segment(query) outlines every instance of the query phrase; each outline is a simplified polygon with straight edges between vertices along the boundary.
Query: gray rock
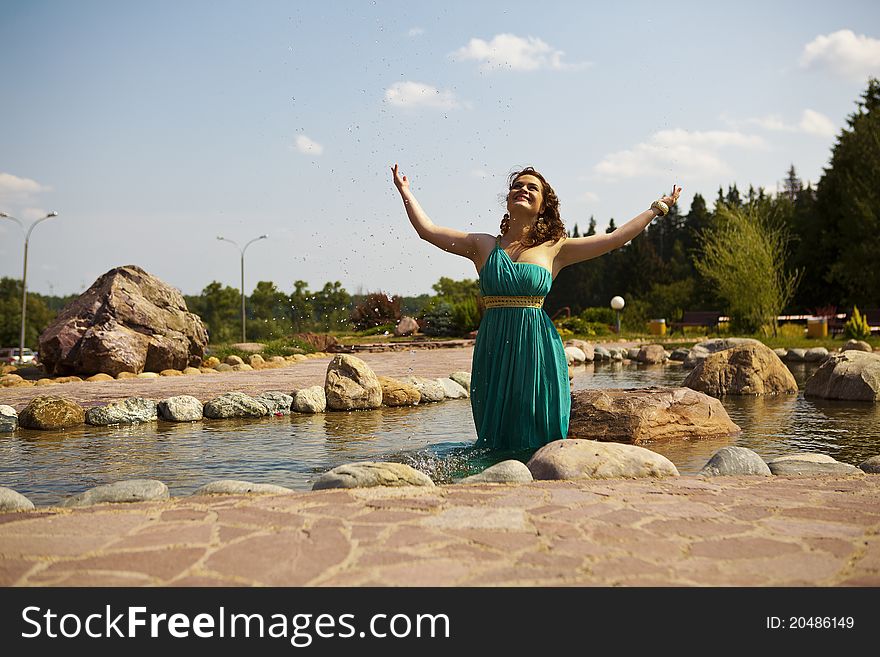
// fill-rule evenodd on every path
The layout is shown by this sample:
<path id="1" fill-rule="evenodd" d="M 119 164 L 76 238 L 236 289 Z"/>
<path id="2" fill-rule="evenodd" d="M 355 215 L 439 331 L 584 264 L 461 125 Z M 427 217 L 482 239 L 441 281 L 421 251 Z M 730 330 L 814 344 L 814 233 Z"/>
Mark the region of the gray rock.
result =
<path id="1" fill-rule="evenodd" d="M 27 498 L 19 493 L 9 488 L 4 487 L 0 487 L 0 512 L 29 511 L 35 508 L 34 504 Z"/>
<path id="2" fill-rule="evenodd" d="M 686 360 L 690 351 L 689 349 L 680 348 L 676 348 L 670 353 L 669 360 L 677 361 L 682 362 Z"/>
<path id="3" fill-rule="evenodd" d="M 828 350 L 823 347 L 815 347 L 807 350 L 804 355 L 804 362 L 820 362 L 827 358 L 829 354 Z"/>
<path id="4" fill-rule="evenodd" d="M 602 361 L 611 360 L 612 356 L 610 351 L 604 347 L 598 345 L 594 347 L 594 360 Z"/>
<path id="5" fill-rule="evenodd" d="M 880 474 L 880 455 L 874 456 L 867 459 L 860 464 L 859 464 L 858 468 L 867 473 L 872 474 Z"/>
<path id="6" fill-rule="evenodd" d="M 532 473 L 525 464 L 520 461 L 511 459 L 500 462 L 486 469 L 480 473 L 462 479 L 460 483 L 527 483 L 533 481 Z"/>
<path id="7" fill-rule="evenodd" d="M 610 348 L 609 351 L 611 355 L 611 361 L 621 361 L 625 360 L 626 356 L 626 350 L 619 348 Z"/>
<path id="8" fill-rule="evenodd" d="M 774 351 L 774 352 L 781 360 L 785 360 L 788 350 L 785 348 L 776 348 L 772 350 Z"/>
<path id="9" fill-rule="evenodd" d="M 627 359 L 632 360 L 637 360 L 639 352 L 640 352 L 640 348 L 629 348 L 626 355 Z"/>
<path id="10" fill-rule="evenodd" d="M 268 412 L 266 406 L 252 397 L 240 392 L 229 392 L 205 403 L 203 409 L 204 417 L 215 419 L 242 418 L 255 418 L 265 416 Z"/>
<path id="11" fill-rule="evenodd" d="M 396 326 L 394 332 L 396 336 L 405 336 L 412 335 L 418 332 L 419 328 L 418 323 L 414 318 L 405 316 L 400 318 L 400 320 Z"/>
<path id="12" fill-rule="evenodd" d="M 178 422 L 189 422 L 202 420 L 203 416 L 203 405 L 200 400 L 192 396 L 186 395 L 179 395 L 160 401 L 157 406 L 159 416 L 164 420 Z"/>
<path id="13" fill-rule="evenodd" d="M 417 405 L 421 401 L 421 396 L 418 390 L 413 386 L 389 377 L 377 376 L 383 391 L 383 404 L 390 407 L 409 406 Z"/>
<path id="14" fill-rule="evenodd" d="M 0 433 L 14 432 L 18 426 L 18 417 L 17 413 L 13 407 L 6 405 L 0 405 Z"/>
<path id="15" fill-rule="evenodd" d="M 853 350 L 869 352 L 872 352 L 873 350 L 872 346 L 868 343 L 864 341 L 852 339 L 848 341 L 841 347 L 841 351 Z"/>
<path id="16" fill-rule="evenodd" d="M 56 430 L 83 424 L 85 420 L 85 410 L 74 401 L 54 396 L 37 396 L 32 399 L 19 415 L 19 426 L 23 428 L 43 430 Z"/>
<path id="17" fill-rule="evenodd" d="M 590 389 L 573 392 L 572 396 L 568 438 L 630 443 L 646 443 L 658 440 L 691 439 L 730 435 L 740 431 L 740 427 L 733 423 L 719 400 L 705 394 L 684 387 L 678 388 L 606 389 Z"/>
<path id="18" fill-rule="evenodd" d="M 827 455 L 816 453 L 797 453 L 773 458 L 766 463 L 769 465 L 787 461 L 803 461 L 815 463 L 838 463 L 838 461 L 832 457 Z"/>
<path id="19" fill-rule="evenodd" d="M 808 380 L 805 385 L 804 396 L 831 399 L 875 402 L 880 400 L 880 353 L 872 353 L 854 350 L 849 350 L 828 357 Z"/>
<path id="20" fill-rule="evenodd" d="M 685 379 L 682 385 L 716 397 L 733 395 L 797 394 L 797 384 L 791 372 L 772 350 L 759 342 L 737 346 L 711 354 L 699 362 Z"/>
<path id="21" fill-rule="evenodd" d="M 403 383 L 408 384 L 416 388 L 419 392 L 421 396 L 420 403 L 444 401 L 446 397 L 446 392 L 443 386 L 435 379 L 413 376 L 407 376 L 400 379 Z"/>
<path id="22" fill-rule="evenodd" d="M 241 365 L 245 363 L 242 358 L 236 355 L 228 355 L 224 360 L 225 363 L 231 366 Z"/>
<path id="23" fill-rule="evenodd" d="M 388 487 L 411 486 L 434 486 L 433 481 L 426 475 L 405 464 L 385 462 L 362 462 L 339 466 L 321 475 L 313 485 L 313 490 L 317 490 L 333 488 L 356 488 L 382 486 Z"/>
<path id="24" fill-rule="evenodd" d="M 216 365 L 214 369 L 218 372 L 229 372 L 233 371 L 233 366 L 226 363 L 221 363 Z"/>
<path id="25" fill-rule="evenodd" d="M 357 357 L 345 354 L 341 354 L 333 358 L 328 366 L 325 382 L 326 407 L 335 410 L 358 410 L 379 408 L 382 403 L 382 389 L 377 377 L 366 363 Z"/>
<path id="26" fill-rule="evenodd" d="M 569 364 L 576 363 L 580 364 L 586 361 L 586 355 L 580 348 L 572 346 L 566 346 L 564 349 L 566 355 L 567 361 Z"/>
<path id="27" fill-rule="evenodd" d="M 653 345 L 643 345 L 637 352 L 635 360 L 641 363 L 648 364 L 662 364 L 666 358 L 666 353 L 664 348 L 660 345 L 655 344 Z"/>
<path id="28" fill-rule="evenodd" d="M 791 348 L 793 349 L 788 349 L 785 358 L 786 362 L 803 362 L 806 354 L 806 350 L 799 348 Z"/>
<path id="29" fill-rule="evenodd" d="M 191 495 L 193 496 L 206 495 L 219 495 L 258 494 L 285 494 L 295 492 L 291 489 L 271 484 L 262 484 L 236 480 L 218 480 L 209 483 L 195 490 Z"/>
<path id="30" fill-rule="evenodd" d="M 696 345 L 690 349 L 683 363 L 685 367 L 692 368 L 711 354 L 709 350 L 699 345 Z"/>
<path id="31" fill-rule="evenodd" d="M 101 503 L 127 503 L 134 502 L 164 500 L 169 498 L 168 487 L 160 481 L 139 479 L 122 481 L 100 486 L 94 487 L 68 499 L 63 503 L 63 507 L 75 507 L 88 506 Z"/>
<path id="32" fill-rule="evenodd" d="M 436 381 L 443 387 L 446 400 L 447 399 L 461 399 L 469 397 L 469 391 L 456 382 L 449 378 L 440 378 Z"/>
<path id="33" fill-rule="evenodd" d="M 459 371 L 450 374 L 449 378 L 456 382 L 464 388 L 469 391 L 471 384 L 471 372 Z"/>
<path id="34" fill-rule="evenodd" d="M 851 465 L 837 462 L 832 463 L 824 462 L 817 462 L 802 460 L 783 460 L 768 463 L 769 470 L 775 475 L 784 476 L 811 476 L 832 475 L 836 476 L 845 475 L 865 475 L 863 471 Z"/>
<path id="35" fill-rule="evenodd" d="M 584 354 L 585 362 L 592 362 L 595 357 L 594 347 L 591 343 L 578 339 L 570 339 L 565 341 L 564 345 L 567 347 L 575 347 L 581 350 Z"/>
<path id="36" fill-rule="evenodd" d="M 293 400 L 293 396 L 276 391 L 268 391 L 255 397 L 255 400 L 263 404 L 267 409 L 269 415 L 289 415 L 291 412 L 291 408 Z"/>
<path id="37" fill-rule="evenodd" d="M 679 476 L 676 467 L 664 456 L 640 447 L 615 443 L 606 443 L 589 440 L 568 439 L 551 442 L 539 449 L 526 464 L 536 480 L 551 479 L 579 480 L 588 479 L 629 478 Z"/>
<path id="38" fill-rule="evenodd" d="M 116 424 L 131 424 L 151 422 L 157 420 L 157 405 L 155 401 L 137 397 L 132 397 L 100 407 L 94 407 L 87 410 L 85 416 L 86 423 L 97 426 L 104 426 Z"/>
<path id="39" fill-rule="evenodd" d="M 323 413 L 326 409 L 326 400 L 324 386 L 313 386 L 295 391 L 293 395 L 292 410 L 301 413 Z"/>
<path id="40" fill-rule="evenodd" d="M 728 446 L 717 450 L 698 474 L 704 476 L 741 475 L 748 475 L 771 476 L 771 472 L 768 466 L 758 454 L 746 448 L 734 446 Z"/>
<path id="41" fill-rule="evenodd" d="M 763 344 L 759 341 L 751 338 L 717 338 L 700 342 L 690 350 L 688 358 L 686 358 L 684 363 L 686 367 L 694 367 L 701 360 L 711 354 L 748 344 Z"/>

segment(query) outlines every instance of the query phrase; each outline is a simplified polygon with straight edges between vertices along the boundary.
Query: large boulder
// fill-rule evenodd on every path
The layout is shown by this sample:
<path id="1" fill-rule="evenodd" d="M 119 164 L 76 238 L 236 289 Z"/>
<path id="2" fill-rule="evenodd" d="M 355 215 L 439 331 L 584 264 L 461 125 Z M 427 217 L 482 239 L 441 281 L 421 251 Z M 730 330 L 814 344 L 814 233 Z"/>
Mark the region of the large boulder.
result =
<path id="1" fill-rule="evenodd" d="M 691 349 L 684 361 L 684 366 L 691 368 L 711 354 L 747 344 L 763 344 L 759 341 L 751 338 L 717 338 L 704 341 L 695 345 Z"/>
<path id="2" fill-rule="evenodd" d="M 276 416 L 283 416 L 290 415 L 293 400 L 293 396 L 277 391 L 267 391 L 253 398 L 263 404 L 266 408 L 269 415 Z"/>
<path id="3" fill-rule="evenodd" d="M 771 472 L 767 464 L 757 453 L 747 448 L 736 446 L 728 446 L 717 450 L 698 474 L 703 476 L 742 475 L 771 476 Z"/>
<path id="4" fill-rule="evenodd" d="M 394 332 L 396 336 L 407 336 L 412 335 L 418 332 L 419 326 L 417 321 L 411 317 L 403 316 L 397 324 Z"/>
<path id="5" fill-rule="evenodd" d="M 5 433 L 14 432 L 18 426 L 18 415 L 13 407 L 6 405 L 0 405 L 0 433 Z"/>
<path id="6" fill-rule="evenodd" d="M 526 465 L 518 460 L 505 460 L 490 467 L 477 474 L 462 479 L 460 483 L 527 483 L 533 481 L 532 474 Z"/>
<path id="7" fill-rule="evenodd" d="M 238 392 L 228 392 L 205 403 L 203 407 L 203 416 L 212 419 L 248 418 L 258 418 L 268 414 L 268 409 L 263 403 L 244 393 Z"/>
<path id="8" fill-rule="evenodd" d="M 535 480 L 574 480 L 679 476 L 677 469 L 666 457 L 641 447 L 585 440 L 568 439 L 551 442 L 539 449 L 526 464 Z"/>
<path id="9" fill-rule="evenodd" d="M 35 506 L 30 500 L 16 491 L 5 487 L 0 487 L 0 512 L 25 511 L 33 510 Z"/>
<path id="10" fill-rule="evenodd" d="M 322 386 L 317 385 L 306 388 L 297 390 L 292 393 L 293 401 L 290 409 L 299 413 L 321 413 L 325 412 L 327 405 L 325 391 Z"/>
<path id="11" fill-rule="evenodd" d="M 186 395 L 180 395 L 168 398 L 159 402 L 157 406 L 158 414 L 163 420 L 177 422 L 189 422 L 202 420 L 203 416 L 203 405 L 200 400 L 192 396 Z"/>
<path id="12" fill-rule="evenodd" d="M 716 397 L 732 395 L 797 394 L 797 383 L 790 371 L 772 349 L 758 342 L 744 344 L 709 355 L 698 364 L 685 379 L 683 385 Z"/>
<path id="13" fill-rule="evenodd" d="M 635 358 L 638 362 L 646 364 L 661 364 L 667 360 L 666 351 L 662 345 L 655 344 L 651 345 L 643 345 L 637 352 Z"/>
<path id="14" fill-rule="evenodd" d="M 164 500 L 169 498 L 168 487 L 163 483 L 156 480 L 138 480 L 122 481 L 95 487 L 65 500 L 63 507 L 76 507 L 89 506 L 101 503 L 131 503 L 135 502 Z"/>
<path id="15" fill-rule="evenodd" d="M 730 435 L 740 431 L 740 427 L 733 423 L 719 400 L 688 388 L 648 388 L 644 389 L 606 389 L 577 391 L 573 393 L 568 437 L 593 440 L 635 444 L 664 439 L 689 439 Z"/>
<path id="16" fill-rule="evenodd" d="M 438 402 L 446 399 L 446 391 L 441 383 L 436 379 L 414 376 L 406 376 L 401 379 L 402 382 L 417 389 L 420 394 L 420 403 L 433 402 Z"/>
<path id="17" fill-rule="evenodd" d="M 868 343 L 860 340 L 850 339 L 841 347 L 841 351 L 853 350 L 869 352 L 872 352 L 873 350 L 872 346 Z"/>
<path id="18" fill-rule="evenodd" d="M 424 486 L 433 487 L 434 483 L 427 475 L 405 464 L 388 462 L 362 462 L 348 464 L 336 467 L 320 476 L 313 485 L 313 490 L 318 490 L 332 488 L 354 488 L 382 486 L 387 487 L 414 486 Z"/>
<path id="19" fill-rule="evenodd" d="M 880 353 L 850 350 L 829 356 L 805 384 L 805 396 L 832 399 L 877 402 L 880 398 Z"/>
<path id="20" fill-rule="evenodd" d="M 382 387 L 372 369 L 362 360 L 354 356 L 343 354 L 333 358 L 328 366 L 325 381 L 325 392 L 327 408 L 334 410 L 358 410 L 379 408 L 382 403 Z"/>
<path id="21" fill-rule="evenodd" d="M 20 414 L 18 419 L 20 427 L 29 429 L 48 430 L 62 429 L 83 424 L 85 420 L 85 410 L 75 402 L 67 399 L 55 396 L 37 396 L 30 401 Z"/>
<path id="22" fill-rule="evenodd" d="M 89 408 L 86 412 L 85 419 L 87 424 L 98 426 L 104 426 L 118 424 L 131 424 L 151 422 L 157 419 L 157 405 L 155 401 L 143 398 L 132 397 L 121 401 L 111 403 L 105 406 Z"/>
<path id="23" fill-rule="evenodd" d="M 389 377 L 379 376 L 378 379 L 382 388 L 383 404 L 390 407 L 401 406 L 412 406 L 418 404 L 421 398 L 419 391 L 413 386 Z"/>
<path id="24" fill-rule="evenodd" d="M 135 265 L 116 268 L 104 274 L 84 293 L 65 307 L 39 337 L 40 358 L 47 372 L 58 375 L 77 373 L 90 374 L 104 372 L 115 376 L 123 371 L 138 373 L 145 371 L 159 372 L 166 369 L 182 370 L 186 367 L 200 365 L 208 339 L 207 332 L 200 318 L 189 312 L 181 293 Z"/>

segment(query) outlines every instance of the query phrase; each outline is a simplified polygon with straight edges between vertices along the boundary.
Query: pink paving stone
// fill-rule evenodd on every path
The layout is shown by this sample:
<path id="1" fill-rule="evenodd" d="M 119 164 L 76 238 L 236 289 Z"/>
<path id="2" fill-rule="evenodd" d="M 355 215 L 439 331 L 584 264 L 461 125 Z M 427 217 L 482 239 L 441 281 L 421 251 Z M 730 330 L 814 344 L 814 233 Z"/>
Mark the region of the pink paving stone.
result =
<path id="1" fill-rule="evenodd" d="M 687 545 L 685 540 L 679 537 L 673 537 L 669 539 L 656 539 L 633 546 L 629 546 L 629 551 L 638 555 L 639 557 L 660 563 L 673 559 L 682 558 L 687 550 Z"/>
<path id="2" fill-rule="evenodd" d="M 87 571 L 101 571 L 119 574 L 128 577 L 141 575 L 166 581 L 180 575 L 193 566 L 205 553 L 205 549 L 187 547 L 150 550 L 117 552 L 59 562 L 50 565 L 44 572 L 46 576 Z"/>
<path id="3" fill-rule="evenodd" d="M 826 522 L 815 520 L 804 520 L 793 518 L 785 518 L 777 517 L 761 521 L 761 527 L 782 536 L 807 537 L 832 537 L 849 538 L 861 536 L 865 533 L 865 526 L 854 526 L 832 522 Z"/>
<path id="4" fill-rule="evenodd" d="M 535 533 L 518 532 L 494 531 L 475 529 L 454 529 L 447 533 L 506 553 L 535 548 L 541 543 Z"/>
<path id="5" fill-rule="evenodd" d="M 473 563 L 483 561 L 489 561 L 496 562 L 498 559 L 498 554 L 485 548 L 480 548 L 472 545 L 464 544 L 451 544 L 431 549 L 427 554 L 427 556 L 439 558 L 451 558 L 463 563 Z"/>
<path id="6" fill-rule="evenodd" d="M 17 522 L 25 520 L 32 520 L 38 517 L 42 517 L 56 515 L 54 512 L 42 513 L 35 511 L 30 511 L 28 512 L 14 512 L 0 513 L 0 525 L 3 525 Z"/>
<path id="7" fill-rule="evenodd" d="M 100 549 L 114 539 L 105 535 L 83 536 L 30 534 L 24 535 L 0 536 L 0 557 L 16 556 L 59 557 L 75 556 Z"/>
<path id="8" fill-rule="evenodd" d="M 809 585 L 826 585 L 833 584 L 836 577 L 842 573 L 846 564 L 845 560 L 812 553 L 793 554 L 782 557 L 744 560 L 736 567 L 741 572 L 763 576 L 770 585 L 792 586 Z"/>
<path id="9" fill-rule="evenodd" d="M 757 537 L 731 537 L 698 542 L 691 545 L 690 554 L 694 556 L 703 556 L 718 559 L 754 559 L 764 557 L 774 557 L 782 554 L 794 556 L 804 551 L 798 544 Z"/>
<path id="10" fill-rule="evenodd" d="M 309 516 L 328 516 L 342 518 L 351 518 L 361 513 L 363 509 L 361 506 L 355 504 L 341 505 L 329 505 L 311 506 L 307 506 L 299 508 L 299 513 Z"/>
<path id="11" fill-rule="evenodd" d="M 78 512 L 66 514 L 41 515 L 25 521 L 0 526 L 0 545 L 5 536 L 19 534 L 38 534 L 94 537 L 95 535 L 112 536 L 127 532 L 136 527 L 148 523 L 148 519 L 136 512 L 126 513 L 105 513 L 96 518 L 94 514 L 82 513 Z"/>
<path id="12" fill-rule="evenodd" d="M 173 524 L 169 526 L 161 525 L 147 528 L 109 544 L 106 549 L 114 550 L 123 549 L 137 549 L 175 545 L 206 546 L 211 543 L 213 526 L 206 524 L 192 526 Z"/>
<path id="13" fill-rule="evenodd" d="M 38 562 L 12 558 L 2 558 L 0 561 L 0 586 L 12 586 L 21 578 L 36 566 Z"/>
<path id="14" fill-rule="evenodd" d="M 880 587 L 880 574 L 873 575 L 869 574 L 864 575 L 859 575 L 848 578 L 838 583 L 842 586 L 863 587 Z"/>
<path id="15" fill-rule="evenodd" d="M 740 534 L 752 531 L 752 524 L 727 522 L 723 520 L 705 519 L 700 519 L 657 519 L 641 526 L 641 528 L 650 532 L 662 535 L 675 535 L 693 537 L 713 537 Z"/>
<path id="16" fill-rule="evenodd" d="M 519 489 L 500 496 L 492 501 L 492 507 L 517 507 L 529 509 L 529 508 L 544 505 L 546 502 L 546 497 L 543 491 L 535 491 L 527 489 Z"/>
<path id="17" fill-rule="evenodd" d="M 517 558 L 516 564 L 531 567 L 564 568 L 574 571 L 580 567 L 583 559 L 556 553 L 540 552 L 527 552 Z"/>
<path id="18" fill-rule="evenodd" d="M 532 523 L 535 527 L 539 536 L 553 539 L 562 538 L 583 539 L 584 533 L 578 525 L 567 522 L 559 522 L 553 519 L 548 520 L 540 519 L 533 519 Z"/>
<path id="19" fill-rule="evenodd" d="M 731 507 L 725 511 L 725 514 L 739 520 L 747 521 L 765 518 L 775 515 L 775 511 L 767 506 L 759 505 L 745 504 Z"/>
<path id="20" fill-rule="evenodd" d="M 176 587 L 223 587 L 236 586 L 238 582 L 226 579 L 195 575 L 189 575 L 172 581 L 171 584 Z"/>
<path id="21" fill-rule="evenodd" d="M 667 517 L 686 518 L 716 518 L 722 515 L 717 508 L 704 503 L 692 502 L 688 500 L 682 500 L 671 503 L 663 501 L 659 501 L 651 503 L 645 502 L 639 502 L 631 504 L 632 508 L 643 513 L 662 515 Z"/>
<path id="22" fill-rule="evenodd" d="M 824 507 L 796 507 L 781 510 L 779 514 L 782 517 L 787 517 L 817 520 L 840 523 L 850 523 L 865 524 L 880 523 L 880 515 L 864 511 L 860 511 L 853 509 L 844 509 Z"/>
<path id="23" fill-rule="evenodd" d="M 608 502 L 588 505 L 583 507 L 578 507 L 571 509 L 564 509 L 545 518 L 552 521 L 578 524 L 591 523 L 597 518 L 616 510 L 612 503 Z"/>
<path id="24" fill-rule="evenodd" d="M 568 507 L 556 504 L 551 504 L 530 508 L 529 511 L 530 516 L 535 517 L 543 517 L 555 513 L 566 510 Z"/>
<path id="25" fill-rule="evenodd" d="M 70 587 L 120 587 L 143 586 L 151 584 L 151 579 L 145 575 L 129 574 L 123 574 L 115 572 L 70 572 L 50 582 L 48 581 L 38 585 L 43 586 Z M 28 584 L 36 584 L 36 582 L 28 582 Z"/>
<path id="26" fill-rule="evenodd" d="M 464 492 L 460 490 L 453 490 L 446 493 L 444 497 L 447 503 L 458 505 L 468 505 L 491 504 L 494 499 L 498 496 L 497 487 L 486 493 L 468 492 Z"/>
<path id="27" fill-rule="evenodd" d="M 342 563 L 350 553 L 350 543 L 339 528 L 325 527 L 313 527 L 308 533 L 297 530 L 282 530 L 268 534 L 244 539 L 238 543 L 220 548 L 205 561 L 204 567 L 221 575 L 242 577 L 259 584 L 282 586 L 304 586 L 327 570 Z"/>
<path id="28" fill-rule="evenodd" d="M 356 519 L 358 523 L 394 523 L 417 519 L 421 519 L 427 517 L 425 513 L 405 511 L 374 510 L 359 514 Z"/>
<path id="29" fill-rule="evenodd" d="M 225 524 L 243 525 L 264 528 L 270 527 L 297 528 L 304 526 L 305 519 L 301 516 L 291 513 L 244 507 L 221 509 L 216 510 L 217 522 Z"/>
<path id="30" fill-rule="evenodd" d="M 399 564 L 382 568 L 376 571 L 376 578 L 388 585 L 395 586 L 455 586 L 458 580 L 468 575 L 470 570 L 468 566 L 452 559 L 428 559 L 417 563 Z"/>
<path id="31" fill-rule="evenodd" d="M 419 527 L 404 525 L 395 530 L 384 542 L 386 548 L 395 548 L 436 543 L 445 543 L 450 541 L 451 537 L 442 533 L 429 530 Z"/>
<path id="32" fill-rule="evenodd" d="M 838 558 L 842 558 L 849 557 L 855 553 L 858 548 L 856 543 L 838 538 L 814 537 L 804 538 L 804 543 L 816 550 L 827 552 Z"/>
<path id="33" fill-rule="evenodd" d="M 592 503 L 600 502 L 608 498 L 590 491 L 569 489 L 548 490 L 550 496 L 549 500 L 551 504 L 564 506 L 581 505 Z"/>
<path id="34" fill-rule="evenodd" d="M 367 507 L 376 509 L 409 510 L 430 510 L 442 507 L 445 503 L 444 499 L 437 497 L 428 497 L 424 498 L 393 498 L 369 500 L 366 504 Z"/>
<path id="35" fill-rule="evenodd" d="M 564 538 L 566 539 L 554 540 L 550 543 L 549 547 L 551 555 L 559 554 L 577 557 L 599 558 L 616 553 L 615 549 L 589 541 L 582 539 L 578 539 Z"/>
<path id="36" fill-rule="evenodd" d="M 337 504 L 348 504 L 357 501 L 350 493 L 342 491 L 313 491 L 301 497 L 310 504 L 320 505 Z"/>
<path id="37" fill-rule="evenodd" d="M 648 514 L 627 509 L 622 509 L 613 511 L 597 516 L 596 519 L 611 524 L 628 526 L 633 525 L 650 517 Z"/>
<path id="38" fill-rule="evenodd" d="M 361 543 L 377 541 L 382 534 L 386 531 L 386 527 L 379 525 L 366 525 L 352 524 L 350 531 L 351 539 L 361 542 Z"/>
<path id="39" fill-rule="evenodd" d="M 592 579 L 588 574 L 577 572 L 563 568 L 538 568 L 518 566 L 505 566 L 480 572 L 462 582 L 462 585 L 471 586 L 559 586 L 567 582 L 582 585 Z"/>
<path id="40" fill-rule="evenodd" d="M 657 538 L 654 535 L 641 529 L 619 527 L 612 525 L 598 526 L 589 529 L 588 538 L 603 544 L 612 545 L 622 545 L 645 544 Z"/>
<path id="41" fill-rule="evenodd" d="M 356 558 L 355 567 L 362 568 L 369 568 L 379 566 L 384 566 L 410 562 L 424 560 L 425 556 L 418 554 L 396 550 L 382 550 L 382 551 L 363 553 Z"/>
<path id="42" fill-rule="evenodd" d="M 219 538 L 221 543 L 225 544 L 245 536 L 251 535 L 256 533 L 261 530 L 254 528 L 239 527 L 237 526 L 219 525 Z"/>
<path id="43" fill-rule="evenodd" d="M 177 508 L 168 510 L 162 512 L 160 518 L 163 522 L 170 521 L 192 521 L 197 522 L 207 520 L 209 513 L 206 511 L 195 509 Z"/>
<path id="44" fill-rule="evenodd" d="M 605 559 L 590 565 L 590 572 L 595 576 L 613 583 L 623 581 L 630 577 L 641 576 L 654 576 L 667 575 L 670 571 L 665 567 L 630 556 L 622 556 Z"/>

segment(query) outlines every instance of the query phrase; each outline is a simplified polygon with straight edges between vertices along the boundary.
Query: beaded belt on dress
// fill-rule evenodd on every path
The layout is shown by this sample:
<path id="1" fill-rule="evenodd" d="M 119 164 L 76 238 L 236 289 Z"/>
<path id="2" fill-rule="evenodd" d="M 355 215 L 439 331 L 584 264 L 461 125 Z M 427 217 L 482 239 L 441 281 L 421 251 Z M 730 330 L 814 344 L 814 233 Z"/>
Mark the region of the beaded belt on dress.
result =
<path id="1" fill-rule="evenodd" d="M 482 300 L 485 308 L 513 307 L 530 308 L 542 308 L 544 297 L 540 296 L 485 296 Z"/>

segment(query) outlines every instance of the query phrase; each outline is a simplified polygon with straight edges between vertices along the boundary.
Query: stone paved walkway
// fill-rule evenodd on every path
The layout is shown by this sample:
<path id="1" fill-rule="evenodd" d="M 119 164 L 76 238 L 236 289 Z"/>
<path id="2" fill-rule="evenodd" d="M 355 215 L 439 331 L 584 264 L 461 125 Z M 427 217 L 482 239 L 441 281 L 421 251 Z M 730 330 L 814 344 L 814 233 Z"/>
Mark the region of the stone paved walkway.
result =
<path id="1" fill-rule="evenodd" d="M 320 491 L 268 496 L 202 496 L 150 503 L 107 505 L 75 509 L 49 509 L 0 515 L 0 586 L 210 586 L 214 585 L 329 586 L 554 586 L 558 585 L 711 586 L 880 586 L 880 474 L 860 477 L 807 479 L 772 477 L 677 478 L 658 480 L 613 480 L 582 482 L 538 482 L 522 485 L 472 485 Z"/>

